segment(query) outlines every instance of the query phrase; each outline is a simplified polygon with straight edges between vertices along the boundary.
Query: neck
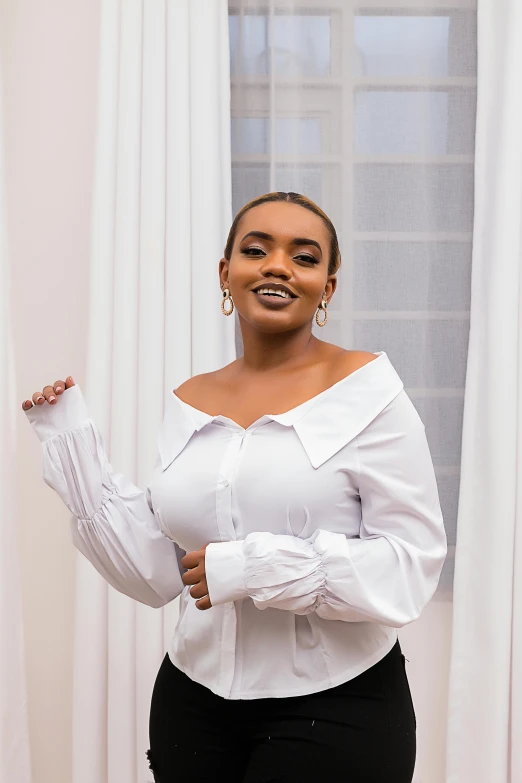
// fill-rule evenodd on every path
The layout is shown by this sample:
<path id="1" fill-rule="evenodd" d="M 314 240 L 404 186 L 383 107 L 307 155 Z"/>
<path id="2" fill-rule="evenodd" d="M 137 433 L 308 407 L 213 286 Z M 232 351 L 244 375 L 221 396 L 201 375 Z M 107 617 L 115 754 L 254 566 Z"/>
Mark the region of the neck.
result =
<path id="1" fill-rule="evenodd" d="M 245 371 L 254 373 L 280 369 L 295 369 L 310 362 L 322 344 L 312 333 L 309 324 L 294 330 L 271 333 L 261 332 L 250 325 L 239 316 L 243 342 L 243 356 L 241 360 L 241 366 Z"/>

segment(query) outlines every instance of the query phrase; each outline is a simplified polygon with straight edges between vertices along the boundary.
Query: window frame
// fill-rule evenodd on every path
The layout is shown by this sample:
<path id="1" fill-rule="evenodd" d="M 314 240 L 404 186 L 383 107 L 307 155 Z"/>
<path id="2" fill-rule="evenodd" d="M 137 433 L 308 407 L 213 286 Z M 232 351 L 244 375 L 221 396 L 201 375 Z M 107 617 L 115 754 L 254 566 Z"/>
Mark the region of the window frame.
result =
<path id="1" fill-rule="evenodd" d="M 267 164 L 270 168 L 270 189 L 274 189 L 276 166 L 298 163 L 313 167 L 319 165 L 328 176 L 329 167 L 339 167 L 342 217 L 339 234 L 341 247 L 346 249 L 334 305 L 329 310 L 329 320 L 338 321 L 344 344 L 353 345 L 354 326 L 358 320 L 438 320 L 469 321 L 469 311 L 358 311 L 352 297 L 354 272 L 352 247 L 358 242 L 457 242 L 472 246 L 472 231 L 407 232 L 401 231 L 355 231 L 353 219 L 354 211 L 354 169 L 358 164 L 449 165 L 474 166 L 474 155 L 363 155 L 354 153 L 354 95 L 357 90 L 380 90 L 392 87 L 402 90 L 469 90 L 476 93 L 477 77 L 408 78 L 354 77 L 351 47 L 342 47 L 342 40 L 354 40 L 354 20 L 356 15 L 390 15 L 393 0 L 368 0 L 358 3 L 341 0 L 300 0 L 292 5 L 292 15 L 298 13 L 324 15 L 326 11 L 332 16 L 331 33 L 332 66 L 330 75 L 318 77 L 277 78 L 277 91 L 270 75 L 231 75 L 231 116 L 273 118 L 275 113 L 280 116 L 320 117 L 322 123 L 330 125 L 331 150 L 318 155 L 270 153 L 274 146 L 274 127 L 267 153 L 254 155 L 232 154 L 232 166 Z M 431 0 L 428 9 L 425 0 L 401 0 L 396 15 L 444 15 L 457 11 L 476 12 L 476 0 Z M 408 388 L 411 399 L 430 397 L 451 397 L 463 399 L 464 388 Z M 286 107 L 292 101 L 285 101 L 284 94 L 296 85 L 308 87 L 310 102 L 298 111 Z M 256 3 L 255 10 L 247 13 L 274 14 L 289 12 L 286 4 L 271 0 Z M 257 107 L 246 113 L 238 108 L 237 96 L 240 89 L 249 91 L 254 97 L 258 96 Z M 460 476 L 460 465 L 435 465 L 436 476 Z M 229 0 L 229 15 L 243 15 L 241 0 Z M 334 101 L 339 110 L 338 121 L 328 108 Z M 449 544 L 448 559 L 453 561 L 456 544 Z M 331 206 L 325 201 L 322 205 L 327 212 L 331 212 Z M 445 592 L 443 584 L 437 593 L 442 596 Z M 321 331 L 314 326 L 313 331 L 321 337 Z M 257 101 L 250 99 L 249 105 L 255 106 Z M 348 127 L 351 133 L 342 133 Z M 242 55 L 238 46 L 238 59 Z"/>

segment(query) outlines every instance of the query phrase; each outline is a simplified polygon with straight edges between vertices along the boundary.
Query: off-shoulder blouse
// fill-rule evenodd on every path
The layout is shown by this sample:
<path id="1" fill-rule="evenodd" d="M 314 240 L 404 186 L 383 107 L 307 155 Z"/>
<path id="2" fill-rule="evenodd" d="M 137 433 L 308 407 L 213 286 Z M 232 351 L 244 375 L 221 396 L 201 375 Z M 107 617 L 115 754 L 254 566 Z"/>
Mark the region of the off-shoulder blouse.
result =
<path id="1" fill-rule="evenodd" d="M 180 595 L 180 613 L 168 650 L 171 661 L 191 678 L 227 700 L 296 696 L 320 691 L 352 679 L 382 659 L 396 643 L 397 629 L 417 619 L 435 592 L 448 549 L 435 474 L 423 423 L 385 351 L 378 351 L 376 358 L 309 400 L 282 414 L 265 414 L 245 429 L 223 415 L 209 415 L 169 393 L 158 438 L 158 457 L 150 483 L 143 491 L 109 465 L 101 433 L 90 417 L 79 384 L 65 390 L 54 405 L 35 406 L 25 413 L 43 446 L 43 480 L 57 492 L 70 509 L 73 543 L 113 587 L 138 601 L 159 608 Z M 206 570 L 211 609 L 199 610 L 182 580 L 182 554 L 206 546 Z"/>

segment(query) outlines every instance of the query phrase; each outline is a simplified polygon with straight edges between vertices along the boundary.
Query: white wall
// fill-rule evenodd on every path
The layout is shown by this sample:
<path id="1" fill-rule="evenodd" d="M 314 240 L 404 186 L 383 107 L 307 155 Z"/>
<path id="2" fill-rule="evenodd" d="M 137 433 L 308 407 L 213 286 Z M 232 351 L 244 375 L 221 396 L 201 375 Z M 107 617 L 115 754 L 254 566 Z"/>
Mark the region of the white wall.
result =
<path id="1" fill-rule="evenodd" d="M 1 55 L 4 74 L 4 118 L 6 149 L 8 226 L 13 287 L 13 307 L 18 404 L 48 383 L 71 374 L 78 382 L 83 383 L 86 352 L 90 218 L 93 169 L 99 11 L 99 0 L 0 0 Z M 40 446 L 20 407 L 13 411 L 18 427 L 17 481 L 19 502 L 19 524 L 29 700 L 30 730 L 34 783 L 71 783 L 71 694 L 74 581 L 74 555 L 68 527 L 68 510 L 42 479 Z"/>
<path id="2" fill-rule="evenodd" d="M 99 11 L 98 0 L 0 0 L 0 43 L 4 70 L 8 221 L 12 270 L 18 403 L 47 384 L 71 374 L 82 385 L 85 380 L 89 245 L 94 152 Z M 17 408 L 18 455 L 19 522 L 31 736 L 34 783 L 71 783 L 71 702 L 74 582 L 74 551 L 70 542 L 67 509 L 41 479 L 41 449 L 21 410 Z M 451 634 L 451 602 L 433 601 L 418 621 L 400 632 L 418 719 L 418 762 L 415 783 L 443 783 L 446 706 Z"/>

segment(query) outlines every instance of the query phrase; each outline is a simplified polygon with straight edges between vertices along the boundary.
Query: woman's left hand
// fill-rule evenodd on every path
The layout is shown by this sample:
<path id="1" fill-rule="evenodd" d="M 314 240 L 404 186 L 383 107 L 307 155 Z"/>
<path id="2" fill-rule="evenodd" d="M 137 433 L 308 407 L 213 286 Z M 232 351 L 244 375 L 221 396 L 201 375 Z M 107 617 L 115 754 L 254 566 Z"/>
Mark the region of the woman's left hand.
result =
<path id="1" fill-rule="evenodd" d="M 208 609 L 212 606 L 208 592 L 205 567 L 205 555 L 206 545 L 201 549 L 185 554 L 181 561 L 181 565 L 189 570 L 182 575 L 182 580 L 185 585 L 194 585 L 190 591 L 190 595 L 194 598 L 200 599 L 195 604 L 197 608 L 203 610 Z"/>

